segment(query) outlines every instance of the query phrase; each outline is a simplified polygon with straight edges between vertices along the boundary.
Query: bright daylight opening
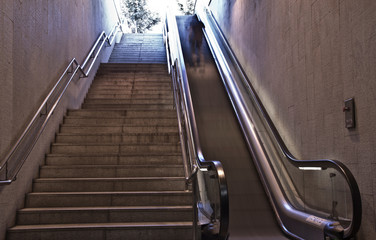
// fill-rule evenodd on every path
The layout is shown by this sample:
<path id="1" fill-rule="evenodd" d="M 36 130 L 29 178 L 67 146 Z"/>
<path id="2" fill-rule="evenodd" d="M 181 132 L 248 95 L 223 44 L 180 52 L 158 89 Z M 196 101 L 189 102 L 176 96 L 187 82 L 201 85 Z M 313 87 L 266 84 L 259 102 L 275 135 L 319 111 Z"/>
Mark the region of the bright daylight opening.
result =
<path id="1" fill-rule="evenodd" d="M 130 33 L 162 33 L 163 23 L 167 10 L 177 15 L 193 14 L 194 4 L 195 0 L 120 0 L 121 12 L 126 20 L 125 25 L 127 25 Z"/>

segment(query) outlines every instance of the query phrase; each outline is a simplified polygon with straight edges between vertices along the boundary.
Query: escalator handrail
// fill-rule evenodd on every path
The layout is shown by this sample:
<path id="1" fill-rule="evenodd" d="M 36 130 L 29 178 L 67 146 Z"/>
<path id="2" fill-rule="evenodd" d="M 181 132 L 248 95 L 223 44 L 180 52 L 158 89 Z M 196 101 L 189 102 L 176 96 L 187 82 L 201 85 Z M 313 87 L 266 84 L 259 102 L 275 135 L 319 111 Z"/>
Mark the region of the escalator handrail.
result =
<path id="1" fill-rule="evenodd" d="M 344 238 L 348 239 L 354 236 L 360 228 L 362 215 L 361 197 L 358 185 L 351 171 L 340 161 L 328 159 L 312 160 L 300 160 L 294 157 L 294 156 L 288 149 L 266 110 L 260 99 L 237 59 L 223 34 L 211 11 L 207 9 L 207 13 L 216 27 L 216 30 L 219 34 L 236 68 L 242 80 L 257 106 L 265 119 L 267 124 L 271 131 L 284 155 L 288 158 L 293 165 L 297 167 L 319 167 L 323 169 L 329 168 L 333 168 L 340 172 L 345 179 L 351 192 L 353 213 L 353 219 L 349 227 L 344 230 Z"/>
<path id="2" fill-rule="evenodd" d="M 186 126 L 190 143 L 192 144 L 194 153 L 193 152 L 195 162 L 191 168 L 195 168 L 213 170 L 216 172 L 216 177 L 218 181 L 220 197 L 220 222 L 219 239 L 226 239 L 227 235 L 229 220 L 229 209 L 227 185 L 226 179 L 223 167 L 220 161 L 210 161 L 205 159 L 202 150 L 199 139 L 199 137 L 191 95 L 184 60 L 176 19 L 167 11 L 168 39 L 167 43 L 170 44 L 170 51 L 167 55 L 171 54 L 171 61 L 175 58 L 175 62 L 170 62 L 171 66 L 176 68 L 181 79 L 182 84 L 180 87 L 182 91 L 184 106 L 184 112 L 186 116 Z M 190 176 L 186 176 L 188 181 L 197 176 L 195 171 L 193 170 Z M 175 102 L 178 112 L 179 103 Z M 173 44 L 170 43 L 172 39 Z"/>

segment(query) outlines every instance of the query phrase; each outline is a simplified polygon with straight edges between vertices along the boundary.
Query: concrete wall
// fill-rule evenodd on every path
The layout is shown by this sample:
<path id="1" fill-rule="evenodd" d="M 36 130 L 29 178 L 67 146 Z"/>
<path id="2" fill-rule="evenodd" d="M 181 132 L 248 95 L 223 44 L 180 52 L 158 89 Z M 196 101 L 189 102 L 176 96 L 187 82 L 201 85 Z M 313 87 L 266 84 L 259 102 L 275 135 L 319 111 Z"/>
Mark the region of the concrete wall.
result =
<path id="1" fill-rule="evenodd" d="M 65 69 L 72 58 L 76 58 L 81 64 L 100 33 L 104 30 L 108 33 L 117 20 L 113 0 L 73 0 L 67 1 L 53 0 L 0 0 L 0 114 L 0 159 L 3 159 L 31 119 L 41 103 Z M 108 46 L 95 67 L 91 77 L 79 80 L 72 83 L 50 122 L 20 173 L 17 181 L 8 186 L 0 186 L 0 239 L 4 239 L 6 228 L 14 224 L 16 210 L 23 206 L 25 192 L 30 191 L 32 179 L 37 175 L 39 164 L 44 162 L 44 154 L 48 152 L 50 144 L 67 108 L 78 108 L 81 104 L 101 59 L 105 62 L 112 48 Z"/>
<path id="2" fill-rule="evenodd" d="M 282 136 L 292 153 L 300 159 L 316 159 L 327 158 L 340 160 L 346 164 L 356 177 L 362 195 L 363 217 L 361 229 L 357 239 L 376 239 L 375 207 L 376 203 L 376 123 L 376 109 L 374 105 L 376 101 L 376 1 L 372 0 L 218 0 L 212 0 L 210 6 L 230 44 L 248 75 Z M 350 131 L 344 127 L 343 101 L 351 97 L 355 97 L 357 127 Z"/>

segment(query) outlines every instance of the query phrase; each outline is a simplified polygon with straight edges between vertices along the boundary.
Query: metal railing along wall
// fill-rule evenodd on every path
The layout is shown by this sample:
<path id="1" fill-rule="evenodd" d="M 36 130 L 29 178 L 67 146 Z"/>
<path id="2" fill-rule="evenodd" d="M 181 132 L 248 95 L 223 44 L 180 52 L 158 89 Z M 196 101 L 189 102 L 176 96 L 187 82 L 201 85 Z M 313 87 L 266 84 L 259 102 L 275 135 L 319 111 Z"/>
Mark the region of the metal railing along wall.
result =
<path id="1" fill-rule="evenodd" d="M 208 234 L 222 240 L 226 239 L 227 235 L 229 219 L 229 210 L 227 184 L 224 171 L 221 162 L 217 161 L 210 161 L 205 159 L 200 146 L 199 135 L 196 124 L 194 111 L 185 66 L 184 59 L 180 43 L 180 39 L 175 16 L 168 14 L 164 31 L 164 36 L 168 58 L 169 60 L 168 65 L 172 78 L 174 94 L 174 99 L 178 117 L 180 135 L 182 150 L 182 155 L 185 166 L 187 188 L 191 183 L 194 194 L 193 206 L 195 210 L 194 227 L 194 239 L 201 239 L 201 234 Z"/>
<path id="2" fill-rule="evenodd" d="M 18 174 L 38 140 L 59 103 L 71 82 L 75 77 L 84 78 L 88 77 L 106 41 L 110 47 L 112 45 L 119 30 L 120 23 L 116 23 L 112 29 L 109 35 L 108 35 L 103 31 L 98 38 L 82 64 L 80 65 L 75 58 L 72 59 L 63 73 L 44 100 L 28 125 L 4 159 L 0 162 L 0 184 L 9 184 L 16 180 Z"/>
<path id="3" fill-rule="evenodd" d="M 352 174 L 346 166 L 337 160 L 299 160 L 294 157 L 287 148 L 263 105 L 241 67 L 223 35 L 210 10 L 206 9 L 198 14 L 205 25 L 204 33 L 214 57 L 223 82 L 230 98 L 248 145 L 251 150 L 256 165 L 280 225 L 284 232 L 295 239 L 350 239 L 356 234 L 360 227 L 362 211 L 360 194 L 358 186 Z"/>

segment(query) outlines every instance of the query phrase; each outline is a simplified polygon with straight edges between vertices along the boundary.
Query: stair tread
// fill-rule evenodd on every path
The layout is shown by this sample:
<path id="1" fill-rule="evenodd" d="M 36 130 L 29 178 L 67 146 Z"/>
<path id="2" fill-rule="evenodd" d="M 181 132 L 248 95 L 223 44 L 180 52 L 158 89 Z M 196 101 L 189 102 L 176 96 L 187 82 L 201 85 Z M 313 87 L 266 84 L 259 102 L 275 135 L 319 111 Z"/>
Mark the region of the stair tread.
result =
<path id="1" fill-rule="evenodd" d="M 182 190 L 168 191 L 163 190 L 161 191 L 117 191 L 97 192 L 34 192 L 28 193 L 29 196 L 36 195 L 189 195 L 193 192 L 189 191 Z"/>
<path id="2" fill-rule="evenodd" d="M 134 168 L 156 168 L 159 166 L 153 165 L 124 165 L 126 166 L 118 165 L 103 165 L 98 164 L 94 165 L 63 165 L 65 166 L 57 165 L 45 165 L 41 167 L 42 169 L 45 168 L 74 168 L 76 169 L 81 167 L 82 168 L 129 168 L 127 169 Z M 180 164 L 181 165 L 177 164 L 174 165 L 170 164 L 164 165 L 161 164 L 160 168 L 169 168 L 184 167 Z"/>
<path id="3" fill-rule="evenodd" d="M 183 205 L 181 206 L 114 206 L 82 207 L 51 207 L 29 208 L 24 208 L 17 211 L 20 212 L 26 213 L 37 212 L 46 212 L 67 211 L 114 211 L 118 210 L 125 211 L 144 211 L 151 210 L 149 211 L 158 210 L 164 210 L 168 211 L 171 210 L 192 210 L 193 207 L 189 205 Z"/>
<path id="4" fill-rule="evenodd" d="M 123 124 L 113 124 L 109 126 L 108 125 L 90 124 L 86 124 L 83 126 L 88 127 L 148 127 L 152 128 L 159 127 L 177 127 L 177 121 L 176 123 L 168 124 L 158 123 L 160 124 L 154 124 L 142 125 L 138 123 L 136 124 L 125 123 Z M 82 127 L 81 125 L 72 123 L 66 123 L 61 126 L 65 127 Z M 160 133 L 155 133 L 158 134 Z"/>
<path id="5" fill-rule="evenodd" d="M 161 180 L 178 181 L 185 180 L 185 177 L 170 177 L 166 176 L 168 177 L 113 177 L 105 178 L 101 177 L 95 178 L 89 178 L 85 177 L 81 178 L 39 178 L 34 180 L 34 182 L 48 182 L 67 181 L 146 181 L 157 180 Z"/>
<path id="6" fill-rule="evenodd" d="M 147 133 L 149 132 L 133 133 L 71 133 L 61 132 L 63 133 L 59 133 L 56 135 L 65 136 L 107 136 L 167 136 L 165 135 L 172 136 L 170 135 L 175 136 L 180 134 L 177 132 L 153 132 Z"/>
<path id="7" fill-rule="evenodd" d="M 153 143 L 152 144 L 148 143 L 143 144 L 139 143 L 115 143 L 117 144 L 111 143 L 104 143 L 100 142 L 102 143 L 53 143 L 52 146 L 134 146 L 143 147 L 147 146 L 151 147 L 156 146 L 174 146 L 181 145 L 178 143 L 167 143 L 163 142 Z"/>
<path id="8" fill-rule="evenodd" d="M 86 228 L 88 229 L 97 228 L 148 228 L 181 227 L 192 227 L 194 223 L 190 222 L 127 222 L 125 223 L 85 223 L 63 224 L 57 224 L 23 225 L 17 225 L 9 229 L 9 231 L 13 231 L 36 230 L 40 230 L 61 229 L 81 229 Z"/>
<path id="9" fill-rule="evenodd" d="M 181 158 L 181 153 L 173 152 L 157 153 L 153 152 L 155 153 L 141 152 L 143 153 L 135 152 L 137 153 L 132 152 L 134 153 L 119 153 L 121 154 L 113 153 L 97 153 L 93 154 L 89 153 L 90 154 L 84 153 L 51 153 L 47 154 L 47 156 L 52 157 L 81 157 L 79 156 L 86 157 L 117 157 L 136 156 L 146 156 L 144 157 L 151 156 L 180 156 Z"/>

